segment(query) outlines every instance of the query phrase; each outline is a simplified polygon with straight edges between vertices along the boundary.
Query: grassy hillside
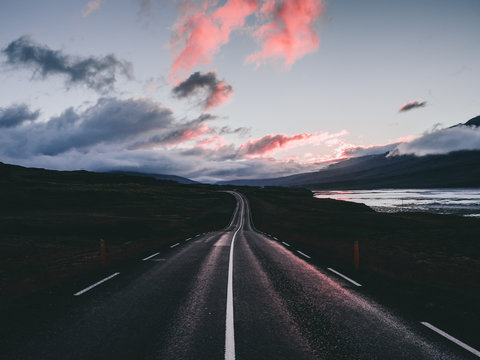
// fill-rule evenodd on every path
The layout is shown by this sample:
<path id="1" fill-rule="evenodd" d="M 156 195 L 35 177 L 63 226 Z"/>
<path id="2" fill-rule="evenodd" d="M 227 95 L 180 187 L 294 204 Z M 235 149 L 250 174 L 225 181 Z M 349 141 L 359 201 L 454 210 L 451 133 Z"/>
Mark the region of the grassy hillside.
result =
<path id="1" fill-rule="evenodd" d="M 480 219 L 448 215 L 438 215 L 422 213 L 376 213 L 365 205 L 333 200 L 313 198 L 309 190 L 278 188 L 251 188 L 244 191 L 249 200 L 255 225 L 260 230 L 274 235 L 313 256 L 324 265 L 340 269 L 384 297 L 386 303 L 396 305 L 414 313 L 416 318 L 431 318 L 446 322 L 446 329 L 451 323 L 464 330 L 463 337 L 476 342 L 471 335 L 479 332 L 478 304 L 480 300 L 479 278 L 480 274 Z M 360 243 L 360 269 L 355 271 L 353 267 L 353 243 L 356 239 Z"/>
<path id="2" fill-rule="evenodd" d="M 216 191 L 205 185 L 182 185 L 174 182 L 124 175 L 91 173 L 83 171 L 69 172 L 59 172 L 0 164 L 0 298 L 10 298 L 53 285 L 66 278 L 82 272 L 102 267 L 99 248 L 99 239 L 104 239 L 107 246 L 107 259 L 110 264 L 140 256 L 146 252 L 195 234 L 223 228 L 227 224 L 234 209 L 235 199 L 230 195 Z"/>

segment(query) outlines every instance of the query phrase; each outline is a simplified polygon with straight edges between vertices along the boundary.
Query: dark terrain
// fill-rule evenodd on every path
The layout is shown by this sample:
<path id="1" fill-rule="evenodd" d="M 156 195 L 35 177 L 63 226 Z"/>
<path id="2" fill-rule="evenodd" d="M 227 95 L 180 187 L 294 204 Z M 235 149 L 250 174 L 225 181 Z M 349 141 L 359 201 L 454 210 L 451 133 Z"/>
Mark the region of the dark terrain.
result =
<path id="1" fill-rule="evenodd" d="M 478 346 L 480 329 L 480 312 L 477 307 L 480 302 L 480 219 L 448 215 L 440 215 L 424 213 L 378 213 L 362 204 L 326 199 L 315 199 L 309 190 L 268 187 L 263 189 L 253 188 L 243 190 L 250 202 L 254 224 L 261 231 L 267 232 L 292 245 L 307 249 L 321 264 L 341 268 L 344 272 L 375 286 L 375 293 L 387 302 L 415 315 L 430 317 L 460 331 L 463 338 Z M 360 256 L 360 268 L 356 271 L 353 266 L 353 240 L 359 240 Z"/>
<path id="2" fill-rule="evenodd" d="M 196 234 L 222 229 L 229 223 L 235 207 L 234 196 L 220 191 L 229 188 L 196 184 L 188 185 L 142 177 L 114 174 L 91 173 L 83 171 L 65 172 L 31 169 L 1 164 L 0 169 L 0 264 L 2 311 L 7 312 L 11 304 L 26 297 L 34 295 L 80 277 L 84 280 L 69 282 L 77 291 L 82 283 L 90 283 L 125 264 L 137 262 L 140 257 Z M 268 187 L 264 189 L 245 187 L 237 189 L 248 197 L 255 227 L 309 253 L 313 263 L 323 267 L 331 266 L 365 284 L 365 292 L 414 319 L 431 321 L 477 348 L 479 344 L 480 322 L 478 307 L 480 292 L 478 281 L 480 273 L 480 219 L 421 213 L 403 213 L 389 214 L 377 213 L 364 205 L 340 201 L 315 199 L 309 190 Z M 360 270 L 353 269 L 353 240 L 360 242 Z M 108 265 L 103 266 L 100 260 L 99 238 L 106 240 Z M 225 247 L 221 231 L 214 236 Z M 262 237 L 253 235 L 258 246 L 262 247 Z"/>
<path id="3" fill-rule="evenodd" d="M 107 261 L 110 265 L 136 257 L 149 251 L 169 244 L 176 240 L 204 232 L 221 229 L 228 223 L 236 203 L 231 195 L 215 191 L 204 185 L 182 185 L 172 181 L 161 181 L 146 177 L 112 174 L 92 173 L 84 171 L 64 172 L 25 168 L 0 163 L 0 298 L 5 302 L 14 300 L 18 296 L 50 287 L 72 276 L 102 268 L 100 257 L 100 239 L 104 239 L 106 244 Z"/>

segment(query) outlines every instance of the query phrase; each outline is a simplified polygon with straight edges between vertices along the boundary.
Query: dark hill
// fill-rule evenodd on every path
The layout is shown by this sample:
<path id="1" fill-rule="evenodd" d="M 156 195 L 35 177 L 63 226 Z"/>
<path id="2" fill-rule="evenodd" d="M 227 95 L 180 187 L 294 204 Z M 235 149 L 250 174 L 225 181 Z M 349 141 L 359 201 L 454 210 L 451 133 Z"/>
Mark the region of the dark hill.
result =
<path id="1" fill-rule="evenodd" d="M 221 183 L 223 184 L 259 186 L 299 186 L 314 189 L 363 189 L 386 188 L 425 188 L 480 187 L 480 151 L 462 151 L 443 155 L 434 155 L 421 157 L 411 156 L 403 156 L 387 157 L 386 154 L 380 155 L 373 155 L 345 160 L 316 172 L 295 175 L 281 178 L 252 180 L 238 180 Z"/>
<path id="2" fill-rule="evenodd" d="M 150 177 L 159 180 L 166 180 L 173 181 L 177 182 L 181 184 L 198 184 L 198 182 L 192 180 L 184 177 L 173 175 L 160 174 L 152 173 L 144 173 L 140 172 L 128 171 L 116 170 L 118 171 L 113 171 L 110 173 L 118 174 L 122 174 L 126 175 L 135 176 Z"/>

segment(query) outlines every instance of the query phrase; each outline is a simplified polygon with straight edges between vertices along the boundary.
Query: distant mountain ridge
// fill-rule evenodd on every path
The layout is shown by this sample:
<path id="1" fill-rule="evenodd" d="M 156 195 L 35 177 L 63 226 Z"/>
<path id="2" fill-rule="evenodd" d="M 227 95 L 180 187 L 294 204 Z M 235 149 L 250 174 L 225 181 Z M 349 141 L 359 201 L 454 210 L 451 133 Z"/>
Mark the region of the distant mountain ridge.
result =
<path id="1" fill-rule="evenodd" d="M 114 171 L 110 171 L 110 173 L 116 174 L 120 174 L 134 176 L 150 177 L 159 180 L 166 180 L 173 181 L 177 182 L 181 184 L 199 184 L 199 182 L 183 177 L 175 175 L 160 174 L 154 173 L 145 173 L 141 172 L 129 171 L 116 170 Z"/>
<path id="2" fill-rule="evenodd" d="M 173 181 L 182 184 L 198 184 L 198 182 L 182 177 L 173 175 L 157 174 L 144 173 L 128 171 L 120 171 L 100 172 L 80 170 L 66 171 L 50 170 L 42 168 L 30 168 L 17 165 L 7 164 L 0 162 L 0 175 L 3 179 L 24 177 L 41 176 L 47 174 L 53 177 L 74 177 L 77 179 L 92 181 L 96 178 L 103 177 L 107 177 L 113 181 L 128 181 L 136 177 L 139 178 L 143 178 L 142 181 L 152 181 L 156 180 Z"/>
<path id="3" fill-rule="evenodd" d="M 254 179 L 243 179 L 219 182 L 220 185 L 269 186 L 304 187 L 311 189 L 330 189 L 334 190 L 351 189 L 407 188 L 429 188 L 480 187 L 480 151 L 458 151 L 443 155 L 429 155 L 420 157 L 412 155 L 391 156 L 387 157 L 387 153 L 378 155 L 371 155 L 347 159 L 334 164 L 315 172 L 299 174 L 280 178 Z M 453 126 L 480 126 L 480 115 L 464 123 Z"/>
<path id="4" fill-rule="evenodd" d="M 477 116 L 464 123 L 461 123 L 453 126 L 451 127 L 466 126 L 472 126 L 479 127 L 480 125 L 480 115 L 478 116 Z"/>

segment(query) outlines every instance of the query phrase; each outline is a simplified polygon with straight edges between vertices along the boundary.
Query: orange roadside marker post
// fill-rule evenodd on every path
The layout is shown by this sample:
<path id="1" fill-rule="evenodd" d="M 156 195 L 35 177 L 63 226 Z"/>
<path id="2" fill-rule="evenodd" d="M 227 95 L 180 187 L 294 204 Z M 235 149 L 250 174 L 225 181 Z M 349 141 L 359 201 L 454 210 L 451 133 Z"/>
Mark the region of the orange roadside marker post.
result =
<path id="1" fill-rule="evenodd" d="M 355 240 L 354 243 L 354 267 L 356 270 L 359 269 L 359 245 L 358 240 Z"/>

